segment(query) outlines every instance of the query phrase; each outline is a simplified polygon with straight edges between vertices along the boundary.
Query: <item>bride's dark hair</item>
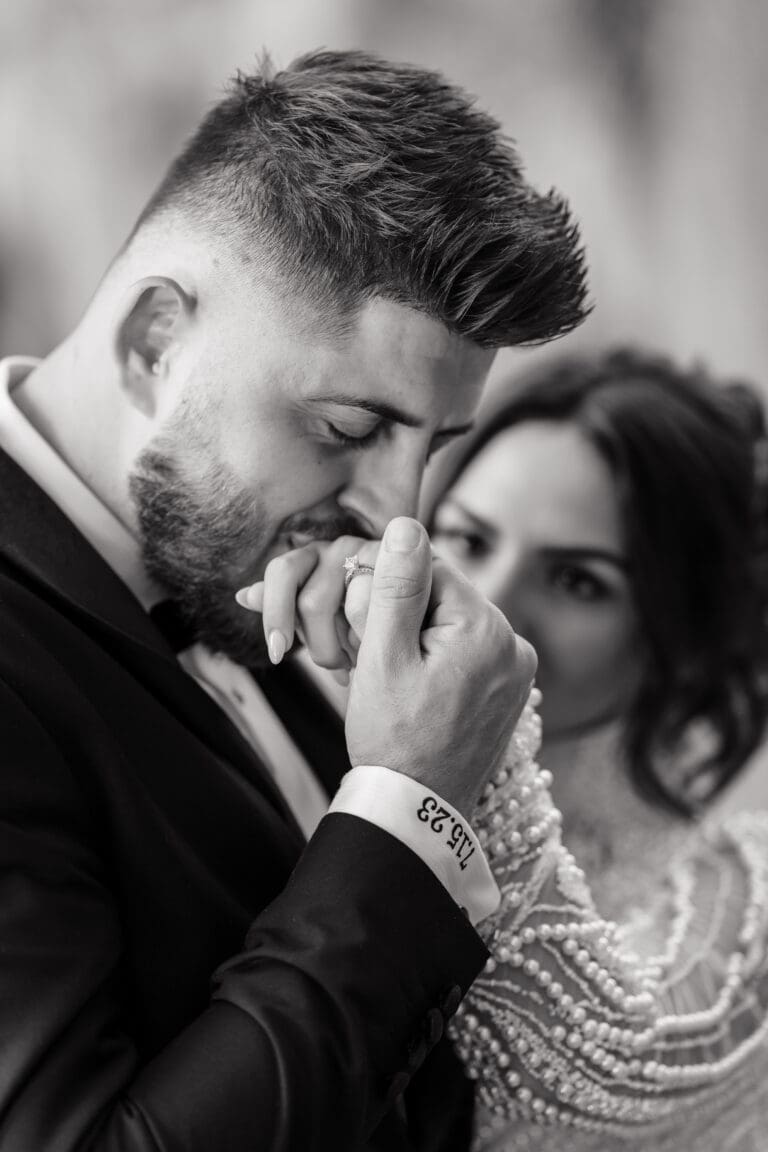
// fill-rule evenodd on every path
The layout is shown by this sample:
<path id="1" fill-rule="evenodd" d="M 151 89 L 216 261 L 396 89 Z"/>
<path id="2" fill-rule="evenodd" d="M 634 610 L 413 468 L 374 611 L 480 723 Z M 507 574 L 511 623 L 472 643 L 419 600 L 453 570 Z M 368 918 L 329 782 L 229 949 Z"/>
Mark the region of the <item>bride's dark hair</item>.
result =
<path id="1" fill-rule="evenodd" d="M 715 383 L 701 367 L 683 371 L 664 358 L 622 348 L 597 357 L 571 357 L 553 362 L 516 386 L 468 444 L 455 465 L 450 483 L 493 438 L 510 426 L 530 419 L 574 423 L 608 464 L 615 479 L 622 513 L 631 586 L 645 641 L 641 682 L 624 727 L 627 761 L 636 785 L 659 801 L 689 812 L 721 790 L 741 767 L 764 733 L 768 696 L 768 628 L 766 574 L 766 445 L 762 406 L 746 384 Z M 705 721 L 714 736 L 712 745 L 683 781 L 669 779 L 663 766 L 695 721 Z"/>

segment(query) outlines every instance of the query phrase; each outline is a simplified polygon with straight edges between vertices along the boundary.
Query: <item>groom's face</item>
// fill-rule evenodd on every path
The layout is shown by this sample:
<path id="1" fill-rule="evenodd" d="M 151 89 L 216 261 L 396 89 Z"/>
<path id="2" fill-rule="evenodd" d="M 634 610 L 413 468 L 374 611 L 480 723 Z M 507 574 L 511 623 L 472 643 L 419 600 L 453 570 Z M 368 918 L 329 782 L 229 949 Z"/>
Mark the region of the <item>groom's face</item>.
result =
<path id="1" fill-rule="evenodd" d="M 197 622 L 202 637 L 242 662 L 262 659 L 260 618 L 243 612 L 232 599 L 237 588 L 260 578 L 269 559 L 312 538 L 332 539 L 344 533 L 377 538 L 394 515 L 414 515 L 424 467 L 429 456 L 471 425 L 493 354 L 447 331 L 440 323 L 403 306 L 378 299 L 366 303 L 343 335 L 324 330 L 321 316 L 250 300 L 210 310 L 187 336 L 175 370 L 183 376 L 179 403 L 140 456 L 131 480 L 147 567 Z"/>

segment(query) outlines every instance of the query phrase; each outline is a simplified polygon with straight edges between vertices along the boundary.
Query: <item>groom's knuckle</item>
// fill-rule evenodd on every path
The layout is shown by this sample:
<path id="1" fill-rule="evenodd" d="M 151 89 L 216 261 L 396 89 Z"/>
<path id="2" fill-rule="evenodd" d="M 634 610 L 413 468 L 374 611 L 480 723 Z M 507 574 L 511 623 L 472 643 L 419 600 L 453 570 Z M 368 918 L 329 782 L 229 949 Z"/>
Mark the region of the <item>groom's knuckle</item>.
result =
<path id="1" fill-rule="evenodd" d="M 529 680 L 533 680 L 537 671 L 538 663 L 538 657 L 536 651 L 528 641 L 521 637 L 516 637 L 516 642 L 515 646 L 517 667 L 521 676 Z"/>
<path id="2" fill-rule="evenodd" d="M 423 591 L 422 581 L 403 574 L 389 574 L 381 573 L 376 580 L 376 591 L 385 598 L 406 601 L 416 599 Z"/>

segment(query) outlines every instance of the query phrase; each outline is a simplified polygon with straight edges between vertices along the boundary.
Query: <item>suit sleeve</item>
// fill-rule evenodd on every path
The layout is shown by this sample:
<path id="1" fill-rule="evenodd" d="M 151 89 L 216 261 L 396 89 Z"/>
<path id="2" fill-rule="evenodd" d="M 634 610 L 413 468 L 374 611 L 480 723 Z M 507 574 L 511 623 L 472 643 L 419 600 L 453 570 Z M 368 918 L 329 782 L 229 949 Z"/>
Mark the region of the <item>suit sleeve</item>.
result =
<path id="1" fill-rule="evenodd" d="M 43 727 L 12 692 L 2 686 L 0 693 L 0 1024 L 0 1147 L 6 1152 L 319 1152 L 360 1149 L 442 1030 L 434 1027 L 435 1014 L 449 1016 L 488 956 L 478 936 L 426 865 L 404 845 L 364 820 L 343 813 L 327 816 L 310 842 L 285 890 L 252 924 L 242 951 L 214 972 L 209 1007 L 149 1063 L 141 1065 L 130 1033 L 130 975 L 124 971 L 120 916 L 97 833 L 69 768 Z"/>

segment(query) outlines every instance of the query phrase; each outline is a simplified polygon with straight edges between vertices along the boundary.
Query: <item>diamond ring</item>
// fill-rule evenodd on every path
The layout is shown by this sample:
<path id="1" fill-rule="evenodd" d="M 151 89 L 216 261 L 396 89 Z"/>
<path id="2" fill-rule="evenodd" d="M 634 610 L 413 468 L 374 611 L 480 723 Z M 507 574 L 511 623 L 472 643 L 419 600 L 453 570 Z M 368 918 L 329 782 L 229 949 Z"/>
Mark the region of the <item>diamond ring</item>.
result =
<path id="1" fill-rule="evenodd" d="M 373 575 L 374 571 L 373 567 L 365 564 L 361 564 L 357 555 L 345 557 L 343 565 L 345 572 L 345 587 L 347 587 L 356 576 L 363 575 Z"/>

